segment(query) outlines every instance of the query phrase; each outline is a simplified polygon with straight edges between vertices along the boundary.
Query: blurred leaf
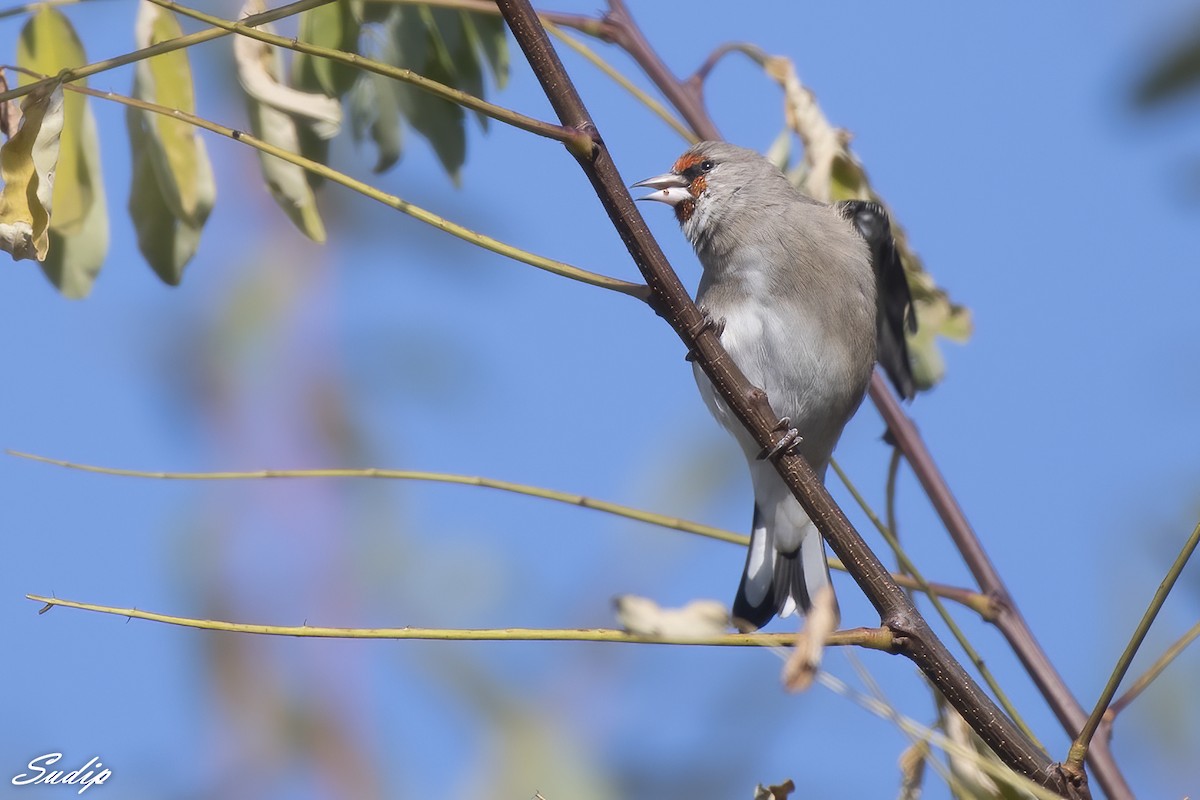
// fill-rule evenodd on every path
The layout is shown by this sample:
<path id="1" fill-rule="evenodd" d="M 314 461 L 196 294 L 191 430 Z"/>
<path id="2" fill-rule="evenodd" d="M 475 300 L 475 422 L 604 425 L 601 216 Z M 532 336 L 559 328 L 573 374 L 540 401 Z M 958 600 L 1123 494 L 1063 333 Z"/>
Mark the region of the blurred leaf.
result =
<path id="1" fill-rule="evenodd" d="M 918 390 L 927 390 L 945 378 L 945 362 L 940 350 L 939 337 L 963 343 L 973 334 L 969 309 L 952 302 L 945 291 L 939 288 L 908 241 L 904 228 L 896 222 L 897 217 L 873 189 L 863 166 L 850 148 L 851 135 L 846 131 L 832 126 L 818 105 L 812 92 L 801 84 L 791 60 L 780 56 L 770 56 L 753 48 L 747 52 L 785 92 L 784 115 L 788 126 L 804 142 L 804 163 L 788 173 L 789 180 L 813 197 L 828 202 L 856 199 L 873 201 L 883 205 L 892 221 L 892 230 L 913 298 L 918 327 L 917 333 L 909 333 L 907 342 L 913 366 L 914 382 Z"/>
<path id="2" fill-rule="evenodd" d="M 383 76 L 370 73 L 357 82 L 349 97 L 349 106 L 354 138 L 360 142 L 368 133 L 379 151 L 373 172 L 381 173 L 393 165 L 401 155 L 403 142 L 398 101 L 393 81 Z"/>
<path id="3" fill-rule="evenodd" d="M 790 165 L 792 145 L 792 133 L 790 129 L 785 127 L 776 138 L 763 156 L 781 171 L 786 171 Z"/>
<path id="4" fill-rule="evenodd" d="M 445 72 L 454 76 L 452 85 L 473 96 L 484 97 L 486 93 L 481 65 L 476 45 L 467 29 L 466 20 L 468 15 L 464 12 L 447 9 L 425 9 L 429 12 L 426 21 L 432 39 L 440 45 L 434 47 L 440 58 L 444 55 L 448 58 Z M 487 130 L 488 119 L 486 115 L 476 112 L 475 116 L 482 129 Z"/>
<path id="5" fill-rule="evenodd" d="M 788 779 L 780 784 L 767 786 L 757 785 L 754 791 L 754 800 L 788 800 L 796 788 L 793 780 Z"/>
<path id="6" fill-rule="evenodd" d="M 84 153 L 80 140 L 87 97 L 76 93 L 68 93 L 65 97 L 64 119 L 56 175 L 53 227 L 60 233 L 67 234 L 81 227 L 96 192 L 103 188 L 90 185 L 86 179 L 90 172 L 88 165 L 81 163 Z M 51 6 L 44 6 L 27 21 L 21 32 L 17 50 L 17 65 L 41 74 L 53 76 L 63 69 L 85 65 L 86 58 L 81 42 L 66 17 Z M 21 74 L 18 85 L 29 84 L 37 79 Z"/>
<path id="7" fill-rule="evenodd" d="M 19 128 L 21 117 L 20 102 L 16 99 L 11 99 L 0 103 L 0 135 L 10 140 L 16 133 Z M 0 92 L 7 92 L 10 87 L 8 83 L 4 68 L 0 66 Z"/>
<path id="8" fill-rule="evenodd" d="M 211 166 L 205 146 L 195 127 L 181 120 L 164 115 L 134 109 L 135 113 L 142 121 L 164 198 L 169 202 L 174 215 L 200 225 L 206 220 L 215 199 L 215 188 Z M 135 75 L 134 97 L 191 114 L 195 112 L 193 81 L 186 50 L 178 50 L 138 62 Z M 135 44 L 141 48 L 181 36 L 182 32 L 174 15 L 154 5 L 147 0 L 142 0 L 135 30 Z"/>
<path id="9" fill-rule="evenodd" d="M 95 194 L 82 221 L 69 233 L 59 229 L 52 216 L 49 234 L 49 249 L 42 267 L 45 274 L 63 295 L 71 299 L 82 299 L 88 295 L 106 257 L 109 240 L 109 225 L 105 195 L 102 190 Z M 96 125 L 90 106 L 84 104 L 79 134 L 79 164 L 86 172 L 78 183 L 103 188 L 103 180 Z M 63 183 L 61 174 L 55 184 L 54 198 L 57 205 Z"/>
<path id="10" fill-rule="evenodd" d="M 86 97 L 69 91 L 64 97 L 64 116 L 52 196 L 53 212 L 50 219 L 46 255 L 41 267 L 51 282 L 68 298 L 82 298 L 88 294 L 106 256 L 108 243 L 108 220 L 95 122 Z M 18 45 L 17 57 L 19 65 L 38 73 L 52 75 L 88 62 L 82 45 L 68 19 L 52 7 L 44 6 L 24 25 Z M 22 75 L 20 83 L 29 83 L 36 79 Z"/>
<path id="11" fill-rule="evenodd" d="M 507 26 L 499 15 L 475 14 L 463 12 L 464 28 L 474 44 L 479 47 L 490 69 L 493 80 L 498 89 L 502 89 L 507 85 L 510 68 L 510 58 L 508 49 Z"/>
<path id="12" fill-rule="evenodd" d="M 333 3 L 305 11 L 300 16 L 298 39 L 303 42 L 349 53 L 359 53 L 360 25 L 349 0 L 339 0 Z M 293 54 L 292 67 L 293 84 L 298 88 L 311 92 L 320 91 L 331 97 L 339 97 L 351 89 L 360 71 L 348 65 L 297 52 Z"/>
<path id="13" fill-rule="evenodd" d="M 0 198 L 0 248 L 12 254 L 14 259 L 44 259 L 49 245 L 48 234 L 53 195 L 54 175 L 63 123 L 64 103 L 62 84 L 58 81 L 51 86 L 29 93 L 22 105 L 22 123 L 17 133 L 0 148 L 0 177 L 5 181 Z"/>
<path id="14" fill-rule="evenodd" d="M 617 618 L 623 629 L 630 634 L 677 640 L 693 640 L 707 638 L 727 633 L 731 625 L 729 612 L 722 602 L 714 600 L 693 600 L 679 608 L 664 608 L 651 599 L 630 594 L 614 597 L 614 605 Z"/>
<path id="15" fill-rule="evenodd" d="M 429 141 L 443 166 L 454 181 L 458 182 L 460 169 L 465 160 L 466 143 L 464 125 L 464 114 L 461 107 L 408 84 L 396 83 L 394 88 L 401 113 L 413 127 Z M 418 10 L 397 8 L 392 19 L 390 29 L 400 66 L 412 69 L 433 80 L 453 86 L 455 82 L 448 56 L 440 37 L 431 32 Z"/>
<path id="16" fill-rule="evenodd" d="M 311 125 L 318 136 L 327 139 L 333 138 L 340 128 L 342 115 L 340 102 L 335 98 L 314 92 L 302 91 L 282 83 L 283 68 L 281 54 L 278 49 L 259 41 L 239 36 L 234 38 L 234 52 L 239 81 L 248 96 L 257 103 L 295 118 L 298 123 Z M 249 15 L 266 10 L 262 0 L 248 0 L 243 7 L 243 15 Z M 262 24 L 258 29 L 274 33 L 274 27 Z"/>
<path id="17" fill-rule="evenodd" d="M 382 42 L 372 46 L 372 59 L 411 71 L 478 97 L 485 97 L 484 64 L 489 68 L 497 87 L 507 82 L 509 60 L 505 27 L 499 17 L 415 4 L 391 7 L 383 24 Z M 375 171 L 385 170 L 399 159 L 403 140 L 399 124 L 393 124 L 388 115 L 395 114 L 428 140 L 448 174 L 457 182 L 466 154 L 465 114 L 460 106 L 403 83 L 363 73 L 354 87 L 349 109 L 356 137 L 361 139 L 368 131 L 380 150 Z M 378 19 L 381 3 L 368 3 L 363 6 L 364 19 Z M 480 125 L 486 129 L 487 117 L 477 114 Z M 395 97 L 385 98 L 385 89 Z"/>
<path id="18" fill-rule="evenodd" d="M 216 186 L 206 148 L 195 127 L 179 119 L 131 108 L 126 115 L 133 158 L 133 177 L 128 207 L 137 233 L 139 249 L 160 278 L 170 285 L 179 285 L 184 267 L 197 250 L 201 231 L 215 202 Z M 133 93 L 135 97 L 189 113 L 195 112 L 193 82 L 186 51 L 180 50 L 139 62 L 136 68 Z M 136 46 L 144 47 L 182 35 L 180 28 L 173 14 L 142 0 L 135 30 Z"/>
<path id="19" fill-rule="evenodd" d="M 1190 91 L 1200 90 L 1200 24 L 1196 24 L 1193 29 L 1182 41 L 1170 48 L 1160 61 L 1149 68 L 1136 86 L 1134 94 L 1134 104 L 1144 108 L 1157 105 Z"/>
<path id="20" fill-rule="evenodd" d="M 901 773 L 901 788 L 898 796 L 899 800 L 919 800 L 923 791 L 924 776 L 929 755 L 928 745 L 923 742 L 919 742 L 912 745 L 902 752 L 898 762 Z"/>
<path id="21" fill-rule="evenodd" d="M 336 100 L 317 94 L 297 91 L 280 83 L 282 64 L 277 50 L 258 41 L 234 36 L 234 54 L 240 83 L 246 91 L 251 129 L 257 137 L 285 151 L 299 153 L 301 149 L 296 116 L 302 117 L 322 139 L 332 136 L 340 124 L 340 105 Z M 259 151 L 260 165 L 272 196 L 297 227 L 313 241 L 325 242 L 325 232 L 305 170 L 299 166 Z M 260 0 L 250 0 L 243 9 L 244 14 L 256 13 L 263 8 Z M 259 29 L 270 30 L 265 24 Z"/>
<path id="22" fill-rule="evenodd" d="M 139 250 L 159 277 L 169 285 L 177 285 L 181 282 L 183 268 L 195 253 L 199 243 L 201 227 L 175 215 L 163 193 L 150 150 L 149 139 L 136 109 L 129 108 L 126 115 L 132 154 L 132 181 L 128 207 L 136 231 Z"/>

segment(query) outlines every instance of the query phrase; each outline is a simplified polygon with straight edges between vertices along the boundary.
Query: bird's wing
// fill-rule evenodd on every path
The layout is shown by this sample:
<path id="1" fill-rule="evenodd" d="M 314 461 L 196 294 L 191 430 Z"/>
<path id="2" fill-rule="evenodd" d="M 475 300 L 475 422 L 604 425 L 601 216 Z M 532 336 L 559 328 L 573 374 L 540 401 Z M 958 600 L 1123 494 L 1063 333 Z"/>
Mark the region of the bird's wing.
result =
<path id="1" fill-rule="evenodd" d="M 911 400 L 916 393 L 906 340 L 906 332 L 915 333 L 917 325 L 908 284 L 892 234 L 889 220 L 885 211 L 878 203 L 858 200 L 838 202 L 837 210 L 852 223 L 869 245 L 877 286 L 877 340 L 878 360 L 902 399 Z"/>

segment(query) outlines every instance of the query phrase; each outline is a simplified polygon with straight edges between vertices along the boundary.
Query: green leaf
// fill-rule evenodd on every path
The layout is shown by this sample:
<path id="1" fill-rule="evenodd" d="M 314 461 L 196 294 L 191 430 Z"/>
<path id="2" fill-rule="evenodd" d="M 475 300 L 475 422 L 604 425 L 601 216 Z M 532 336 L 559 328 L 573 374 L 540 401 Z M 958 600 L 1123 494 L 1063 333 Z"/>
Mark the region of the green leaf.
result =
<path id="1" fill-rule="evenodd" d="M 303 42 L 349 53 L 358 53 L 360 25 L 349 0 L 338 1 L 303 12 L 300 16 L 298 39 Z M 331 97 L 338 97 L 350 90 L 359 74 L 358 70 L 348 65 L 297 52 L 293 54 L 292 67 L 293 82 L 296 87 L 309 91 L 321 91 Z"/>
<path id="2" fill-rule="evenodd" d="M 368 74 L 356 84 L 350 95 L 350 113 L 354 138 L 360 142 L 368 133 L 376 146 L 378 154 L 374 172 L 380 173 L 391 167 L 401 156 L 403 140 L 397 95 L 392 80 L 376 74 Z"/>
<path id="3" fill-rule="evenodd" d="M 454 86 L 471 95 L 482 98 L 486 93 L 478 47 L 473 37 L 474 29 L 467 26 L 468 13 L 446 9 L 433 9 L 434 30 L 440 32 L 443 41 L 450 53 L 455 79 Z M 488 117 L 476 111 L 476 117 L 482 129 L 487 130 Z"/>
<path id="4" fill-rule="evenodd" d="M 201 231 L 216 201 L 215 181 L 206 148 L 195 127 L 184 121 L 148 111 L 130 108 L 125 115 L 132 149 L 133 170 L 128 209 L 136 231 L 140 251 L 158 276 L 168 285 L 179 285 L 184 268 L 197 251 Z M 180 50 L 138 62 L 135 71 L 133 97 L 190 113 L 195 111 L 193 83 L 186 51 Z M 135 45 L 145 47 L 181 35 L 181 30 L 173 14 L 142 0 L 135 28 Z"/>
<path id="5" fill-rule="evenodd" d="M 170 204 L 164 196 L 148 141 L 150 137 L 144 126 L 144 121 L 137 109 L 128 108 L 126 116 L 132 154 L 133 170 L 128 209 L 136 231 L 139 250 L 157 275 L 167 284 L 174 286 L 181 282 L 183 270 L 198 248 L 202 224 L 194 224 L 174 214 Z"/>
<path id="6" fill-rule="evenodd" d="M 1157 105 L 1191 91 L 1200 90 L 1200 30 L 1196 30 L 1190 37 L 1171 48 L 1141 79 L 1135 90 L 1134 101 L 1139 107 L 1146 108 Z"/>
<path id="7" fill-rule="evenodd" d="M 164 198 L 174 216 L 188 220 L 193 226 L 202 226 L 215 203 L 215 185 L 211 166 L 204 143 L 194 126 L 182 120 L 147 111 L 133 110 L 140 119 L 146 135 L 145 144 L 148 148 Z M 196 112 L 192 76 L 186 50 L 178 50 L 138 62 L 135 73 L 133 95 L 137 98 L 191 114 Z M 174 15 L 146 0 L 142 0 L 135 30 L 135 44 L 141 48 L 181 36 L 182 32 Z"/>
<path id="8" fill-rule="evenodd" d="M 508 81 L 509 60 L 505 27 L 500 17 L 416 4 L 391 7 L 384 21 L 382 37 L 366 37 L 367 42 L 383 39 L 373 47 L 375 60 L 406 69 L 479 97 L 485 97 L 484 63 L 490 71 L 498 88 Z M 444 168 L 456 182 L 466 155 L 465 115 L 461 107 L 400 82 L 381 81 L 376 77 L 361 75 L 355 87 L 349 109 L 356 137 L 361 139 L 368 130 L 380 149 L 376 171 L 386 169 L 399 158 L 402 141 L 399 125 L 386 118 L 394 106 L 399 117 L 429 141 Z M 377 20 L 385 3 L 365 3 L 361 8 L 362 20 Z M 384 84 L 394 96 L 394 103 L 385 102 Z M 489 122 L 485 115 L 475 114 L 484 130 Z"/>
<path id="9" fill-rule="evenodd" d="M 299 154 L 301 150 L 297 116 L 311 125 L 319 137 L 328 138 L 335 134 L 341 119 L 340 105 L 336 100 L 322 95 L 298 91 L 281 83 L 282 64 L 277 50 L 247 37 L 234 37 L 234 54 L 239 80 L 246 93 L 250 126 L 255 135 L 279 149 Z M 264 178 L 273 197 L 300 231 L 314 241 L 324 242 L 326 234 L 306 172 L 302 167 L 260 151 L 258 155 Z M 243 10 L 251 14 L 262 8 L 262 2 L 249 2 Z"/>
<path id="10" fill-rule="evenodd" d="M 68 299 L 82 299 L 89 294 L 106 257 L 109 240 L 109 225 L 97 135 L 95 121 L 89 105 L 84 105 L 78 133 L 79 164 L 87 173 L 80 177 L 80 182 L 90 186 L 99 187 L 82 220 L 69 231 L 61 230 L 52 219 L 49 234 L 49 251 L 41 266 L 45 275 Z M 55 184 L 56 203 L 62 182 L 60 177 Z"/>
<path id="11" fill-rule="evenodd" d="M 786 172 L 791 159 L 792 139 L 791 129 L 784 127 L 763 156 L 781 171 Z"/>
<path id="12" fill-rule="evenodd" d="M 466 142 L 464 127 L 464 115 L 461 107 L 409 85 L 397 82 L 394 89 L 401 112 L 411 125 L 429 141 L 440 161 L 453 180 L 457 183 L 460 169 L 465 160 Z M 441 37 L 434 37 L 419 10 L 414 14 L 409 9 L 397 8 L 390 25 L 398 65 L 413 69 L 436 81 L 453 85 L 456 76 L 448 70 L 449 56 Z"/>
<path id="13" fill-rule="evenodd" d="M 64 113 L 64 100 L 61 82 L 30 92 L 22 104 L 22 123 L 16 134 L 0 148 L 0 177 L 5 182 L 0 197 L 0 248 L 12 254 L 14 259 L 45 259 L 49 243 L 48 237 L 53 194 L 55 168 L 59 153 Z"/>
<path id="14" fill-rule="evenodd" d="M 509 77 L 510 65 L 506 24 L 500 16 L 463 12 L 464 28 L 474 44 L 479 47 L 490 68 L 493 79 L 497 88 L 502 90 L 506 85 Z"/>

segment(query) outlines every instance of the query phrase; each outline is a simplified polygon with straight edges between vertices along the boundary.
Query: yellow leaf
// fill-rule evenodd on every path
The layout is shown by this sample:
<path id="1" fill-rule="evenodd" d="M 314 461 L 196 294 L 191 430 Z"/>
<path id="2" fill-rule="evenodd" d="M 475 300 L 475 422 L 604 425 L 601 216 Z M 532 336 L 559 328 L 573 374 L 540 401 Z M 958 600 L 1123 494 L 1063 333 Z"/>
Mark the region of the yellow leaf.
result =
<path id="1" fill-rule="evenodd" d="M 0 148 L 0 172 L 4 185 L 0 198 L 0 248 L 10 252 L 14 259 L 45 259 L 48 246 L 48 233 L 56 163 L 58 158 L 64 111 L 64 99 L 61 83 L 30 93 L 22 104 L 23 120 L 18 133 Z"/>
<path id="2" fill-rule="evenodd" d="M 53 228 L 67 236 L 81 226 L 97 192 L 102 192 L 102 187 L 93 186 L 89 181 L 90 170 L 84 162 L 79 143 L 87 98 L 76 93 L 65 96 L 65 109 L 55 187 Z M 17 65 L 44 75 L 55 75 L 64 69 L 80 66 L 87 62 L 81 42 L 66 17 L 51 6 L 44 6 L 27 21 L 22 31 L 17 46 Z M 20 85 L 31 83 L 34 79 L 23 74 L 18 81 Z"/>

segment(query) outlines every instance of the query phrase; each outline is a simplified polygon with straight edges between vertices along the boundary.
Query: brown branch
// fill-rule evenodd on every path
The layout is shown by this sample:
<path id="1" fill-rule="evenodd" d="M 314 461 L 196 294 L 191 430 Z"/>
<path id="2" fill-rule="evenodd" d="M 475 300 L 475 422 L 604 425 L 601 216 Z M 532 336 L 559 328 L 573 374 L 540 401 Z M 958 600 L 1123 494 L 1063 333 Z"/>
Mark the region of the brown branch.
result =
<path id="1" fill-rule="evenodd" d="M 872 378 L 868 393 L 947 530 L 982 592 L 996 602 L 999 612 L 994 622 L 1034 682 L 1068 735 L 1074 738 L 1086 722 L 1088 715 L 1067 687 L 1065 682 L 1036 639 L 979 539 L 956 500 L 911 419 L 906 415 L 878 370 Z M 1087 761 L 1103 791 L 1112 800 L 1132 800 L 1134 796 L 1118 767 L 1106 740 L 1097 740 L 1090 746 Z"/>
<path id="2" fill-rule="evenodd" d="M 871 381 L 870 397 L 899 442 L 899 446 L 983 592 L 994 599 L 1001 612 L 994 621 L 1068 735 L 1074 738 L 1086 722 L 1087 715 L 1043 650 L 1016 605 L 916 429 L 886 385 L 878 371 Z M 610 0 L 610 10 L 603 19 L 612 27 L 602 38 L 621 46 L 702 138 L 719 138 L 719 133 L 707 110 L 703 97 L 703 85 L 709 71 L 724 56 L 741 48 L 736 42 L 718 47 L 686 82 L 681 82 L 661 61 L 632 18 L 622 0 Z M 1094 741 L 1086 759 L 1103 791 L 1112 800 L 1132 800 L 1134 795 L 1120 771 L 1106 741 Z"/>
<path id="3" fill-rule="evenodd" d="M 622 0 L 609 0 L 609 10 L 602 19 L 609 25 L 610 31 L 607 40 L 621 47 L 642 69 L 654 84 L 675 107 L 680 114 L 700 137 L 707 140 L 718 140 L 722 138 L 705 107 L 700 82 L 683 83 L 669 69 L 646 39 L 640 28 L 635 24 Z"/>
<path id="4" fill-rule="evenodd" d="M 498 0 L 498 5 L 563 125 L 593 133 L 595 145 L 589 153 L 572 150 L 619 234 L 652 290 L 651 305 L 672 325 L 732 411 L 763 447 L 772 447 L 779 436 L 778 421 L 761 390 L 751 385 L 725 352 L 648 231 L 575 88 L 561 63 L 528 0 Z M 836 554 L 840 557 L 895 637 L 897 649 L 917 665 L 1008 767 L 1065 796 L 1090 797 L 1085 782 L 1073 787 L 1047 755 L 1029 741 L 986 695 L 938 639 L 913 604 L 844 516 L 802 457 L 788 453 L 777 458 L 779 472 Z M 609 17 L 619 19 L 625 6 L 613 1 Z M 679 111 L 692 121 L 686 106 Z M 716 131 L 698 130 L 705 137 Z M 655 59 L 640 64 L 662 64 Z M 652 53 L 648 45 L 641 48 L 644 53 Z"/>

